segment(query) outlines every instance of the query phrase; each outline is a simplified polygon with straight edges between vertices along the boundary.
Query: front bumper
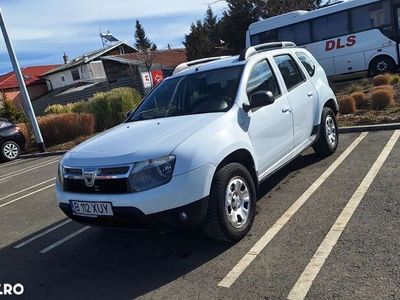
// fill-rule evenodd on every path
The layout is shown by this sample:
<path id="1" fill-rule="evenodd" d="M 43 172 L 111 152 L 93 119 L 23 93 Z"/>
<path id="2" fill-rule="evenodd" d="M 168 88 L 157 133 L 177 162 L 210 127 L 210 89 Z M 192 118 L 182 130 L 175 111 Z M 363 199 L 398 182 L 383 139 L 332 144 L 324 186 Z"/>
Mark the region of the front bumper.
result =
<path id="1" fill-rule="evenodd" d="M 211 184 L 215 169 L 214 165 L 209 164 L 187 173 L 182 174 L 173 177 L 169 183 L 156 188 L 136 193 L 118 194 L 90 194 L 65 192 L 56 187 L 56 192 L 57 200 L 61 209 L 71 218 L 79 222 L 96 224 L 110 226 L 114 226 L 112 223 L 125 224 L 131 227 L 138 227 L 136 223 L 159 223 L 160 219 L 170 219 L 174 219 L 178 218 L 180 212 L 184 212 L 188 217 L 188 223 L 196 223 L 203 218 L 204 209 L 206 209 L 208 203 L 207 199 L 210 192 Z M 95 218 L 81 217 L 73 215 L 70 207 L 70 200 L 93 202 L 111 202 L 114 213 L 114 217 L 99 217 Z"/>
<path id="2" fill-rule="evenodd" d="M 107 216 L 87 217 L 75 215 L 72 210 L 70 204 L 60 203 L 59 206 L 60 208 L 68 217 L 77 222 L 92 225 L 104 227 L 127 228 L 138 230 L 157 229 L 173 229 L 181 227 L 196 227 L 203 223 L 206 216 L 208 204 L 208 196 L 193 203 L 181 207 L 158 213 L 147 215 L 135 207 L 117 207 L 113 208 L 114 216 Z M 182 213 L 184 213 L 184 218 L 182 218 Z"/>

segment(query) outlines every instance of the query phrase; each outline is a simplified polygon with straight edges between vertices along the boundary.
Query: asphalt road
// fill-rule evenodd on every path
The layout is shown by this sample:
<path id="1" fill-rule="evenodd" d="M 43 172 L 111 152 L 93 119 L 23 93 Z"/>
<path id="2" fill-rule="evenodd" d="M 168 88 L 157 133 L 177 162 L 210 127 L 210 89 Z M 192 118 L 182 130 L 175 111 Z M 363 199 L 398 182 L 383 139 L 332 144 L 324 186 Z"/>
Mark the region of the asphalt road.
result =
<path id="1" fill-rule="evenodd" d="M 0 165 L 0 283 L 22 283 L 25 291 L 19 299 L 203 299 L 287 299 L 371 299 L 400 299 L 400 193 L 399 188 L 400 142 L 393 138 L 393 130 L 375 133 L 342 135 L 338 152 L 331 157 L 321 160 L 310 150 L 262 184 L 257 217 L 250 234 L 238 244 L 230 245 L 213 242 L 199 233 L 178 232 L 170 233 L 118 231 L 88 227 L 67 220 L 55 204 L 54 181 L 58 157 L 26 159 Z"/>

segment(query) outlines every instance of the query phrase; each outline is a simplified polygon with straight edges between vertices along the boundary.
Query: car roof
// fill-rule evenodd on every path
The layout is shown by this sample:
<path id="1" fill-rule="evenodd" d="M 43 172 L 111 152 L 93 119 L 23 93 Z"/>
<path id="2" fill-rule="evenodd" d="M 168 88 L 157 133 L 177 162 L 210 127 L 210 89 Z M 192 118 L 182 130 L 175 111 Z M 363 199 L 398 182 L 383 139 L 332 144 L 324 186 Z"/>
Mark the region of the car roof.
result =
<path id="1" fill-rule="evenodd" d="M 195 65 L 177 73 L 169 78 L 174 78 L 188 75 L 193 74 L 199 72 L 214 70 L 230 67 L 245 65 L 247 61 L 239 61 L 239 56 L 237 55 L 238 56 L 233 56 L 225 58 L 224 58 L 210 62 Z"/>

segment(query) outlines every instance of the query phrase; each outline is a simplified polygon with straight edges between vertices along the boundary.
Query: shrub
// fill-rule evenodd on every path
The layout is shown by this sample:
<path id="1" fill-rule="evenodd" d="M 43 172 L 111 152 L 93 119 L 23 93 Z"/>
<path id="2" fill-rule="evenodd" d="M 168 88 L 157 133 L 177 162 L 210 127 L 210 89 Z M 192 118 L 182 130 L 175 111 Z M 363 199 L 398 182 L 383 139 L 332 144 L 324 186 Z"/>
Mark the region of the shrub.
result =
<path id="1" fill-rule="evenodd" d="M 351 95 L 354 98 L 356 107 L 358 109 L 365 109 L 369 107 L 368 97 L 367 96 L 364 92 L 356 92 Z"/>
<path id="2" fill-rule="evenodd" d="M 4 97 L 1 102 L 0 115 L 1 118 L 5 118 L 14 123 L 25 122 L 26 118 L 23 112 L 21 107 L 17 107 L 13 102 L 14 101 L 7 99 L 4 95 Z"/>
<path id="3" fill-rule="evenodd" d="M 374 86 L 388 85 L 390 82 L 390 78 L 388 74 L 383 74 L 385 75 L 378 75 L 373 78 L 373 82 Z"/>
<path id="4" fill-rule="evenodd" d="M 351 114 L 355 112 L 356 108 L 355 99 L 351 96 L 344 96 L 339 102 L 339 110 L 340 114 L 344 115 L 347 114 Z"/>
<path id="5" fill-rule="evenodd" d="M 44 113 L 47 115 L 52 114 L 60 114 L 71 113 L 72 111 L 72 104 L 64 104 L 66 105 L 59 104 L 55 104 L 50 106 L 49 106 L 45 109 Z"/>
<path id="6" fill-rule="evenodd" d="M 372 92 L 371 99 L 371 105 L 372 109 L 377 110 L 382 110 L 391 104 L 393 100 L 393 94 L 389 91 L 386 89 L 377 89 Z"/>
<path id="7" fill-rule="evenodd" d="M 400 84 L 400 75 L 398 74 L 390 74 L 389 77 L 390 84 L 395 85 Z"/>
<path id="8" fill-rule="evenodd" d="M 33 144 L 33 134 L 30 125 L 26 123 L 18 123 L 17 125 L 20 129 L 22 133 L 24 136 L 26 144 L 25 143 L 25 148 L 30 148 Z"/>
<path id="9" fill-rule="evenodd" d="M 110 128 L 122 122 L 125 118 L 126 112 L 133 110 L 133 108 L 137 106 L 141 99 L 140 95 L 136 90 L 129 88 L 119 88 L 106 92 L 101 92 L 94 95 L 87 103 L 86 111 L 94 115 L 96 122 L 96 129 L 99 131 Z"/>
<path id="10" fill-rule="evenodd" d="M 87 102 L 83 101 L 78 101 L 80 102 L 76 102 L 72 104 L 72 112 L 77 113 L 82 113 L 87 112 Z"/>
<path id="11" fill-rule="evenodd" d="M 382 91 L 382 90 L 386 92 L 390 95 L 391 98 L 394 98 L 395 94 L 395 90 L 394 90 L 393 86 L 389 85 L 381 85 L 383 86 L 378 86 L 373 88 L 372 92 L 378 91 Z"/>
<path id="12" fill-rule="evenodd" d="M 38 118 L 39 127 L 40 127 L 45 144 L 49 146 L 69 141 L 74 139 L 80 136 L 85 136 L 90 135 L 94 132 L 95 126 L 95 121 L 93 115 L 86 113 L 79 114 L 77 113 L 67 113 L 65 114 L 53 114 Z"/>

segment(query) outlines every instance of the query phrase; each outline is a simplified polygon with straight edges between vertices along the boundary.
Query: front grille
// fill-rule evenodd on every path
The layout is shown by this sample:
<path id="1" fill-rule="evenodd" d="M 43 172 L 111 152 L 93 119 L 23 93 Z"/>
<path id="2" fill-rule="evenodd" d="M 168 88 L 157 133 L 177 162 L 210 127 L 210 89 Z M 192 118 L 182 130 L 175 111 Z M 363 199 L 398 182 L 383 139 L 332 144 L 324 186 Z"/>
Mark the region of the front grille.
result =
<path id="1" fill-rule="evenodd" d="M 130 188 L 129 183 L 127 178 L 115 179 L 109 179 L 105 180 L 101 179 L 96 179 L 93 187 L 87 187 L 83 179 L 73 179 L 65 178 L 64 181 L 64 189 L 65 191 L 81 193 L 90 193 L 109 194 L 130 193 Z"/>
<path id="2" fill-rule="evenodd" d="M 108 194 L 127 193 L 131 192 L 128 178 L 131 170 L 131 166 L 111 166 L 113 167 L 86 168 L 64 167 L 63 171 L 64 181 L 64 189 L 65 191 L 81 193 L 97 193 Z M 89 176 L 95 176 L 94 186 L 88 187 L 85 183 L 85 178 L 89 183 L 93 177 Z"/>

